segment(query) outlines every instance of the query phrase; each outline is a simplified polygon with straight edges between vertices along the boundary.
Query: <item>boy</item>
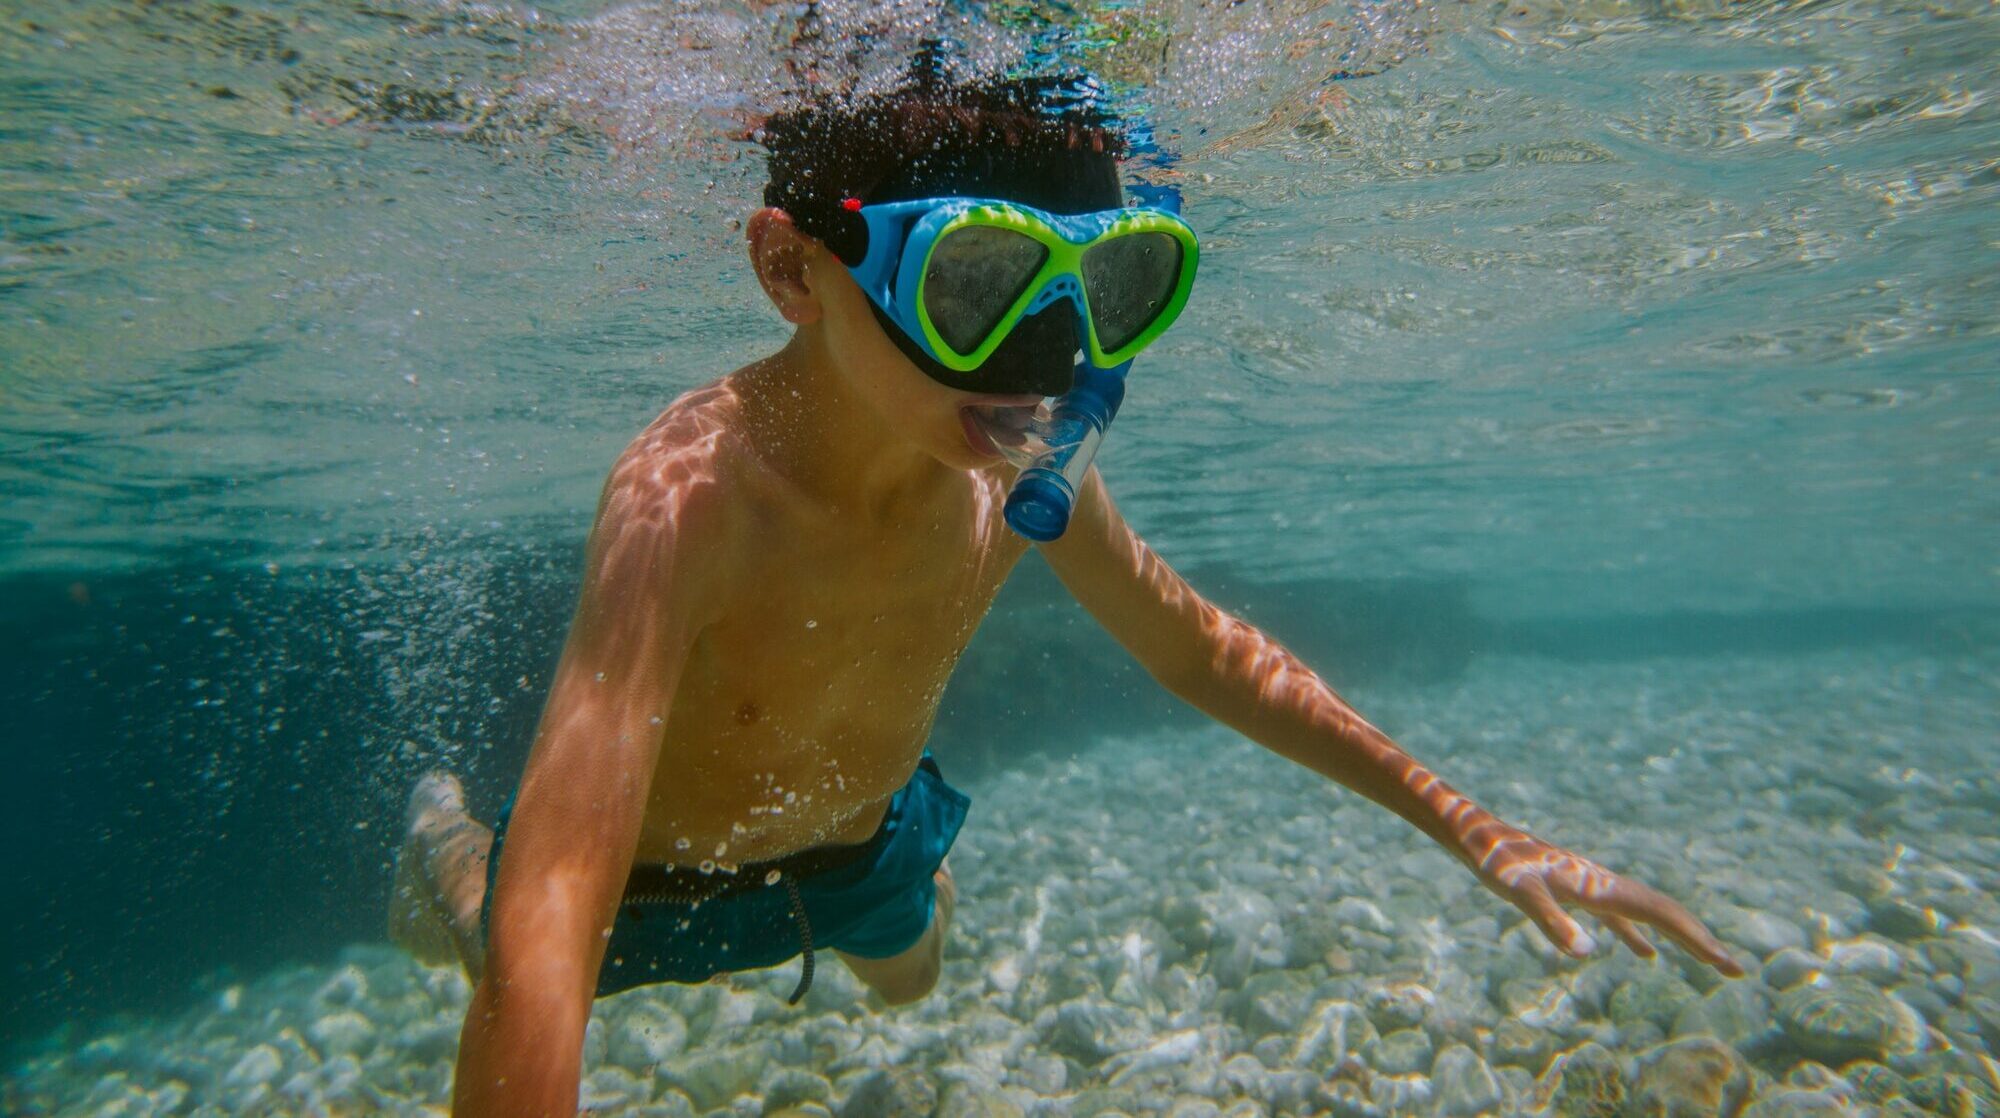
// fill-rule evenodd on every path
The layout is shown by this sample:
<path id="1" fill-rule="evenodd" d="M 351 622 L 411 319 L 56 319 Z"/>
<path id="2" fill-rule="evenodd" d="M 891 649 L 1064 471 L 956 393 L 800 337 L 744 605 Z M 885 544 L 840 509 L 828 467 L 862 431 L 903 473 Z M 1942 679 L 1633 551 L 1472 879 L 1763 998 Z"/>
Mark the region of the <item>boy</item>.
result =
<path id="1" fill-rule="evenodd" d="M 455 781 L 427 776 L 413 793 L 396 933 L 462 959 L 477 982 L 461 1043 L 454 1104 L 459 1115 L 568 1115 L 576 1105 L 583 1033 L 594 994 L 775 964 L 828 945 L 890 1005 L 922 998 L 934 985 L 955 895 L 944 859 L 967 807 L 925 754 L 926 737 L 951 668 L 1027 543 L 1006 528 L 1001 510 L 1013 477 L 998 445 L 1017 440 L 1028 409 L 1070 387 L 1077 350 L 1108 360 L 1105 345 L 1143 345 L 1171 316 L 1160 296 L 1192 279 L 1193 257 L 1109 255 L 1076 268 L 1077 295 L 1020 317 L 1040 252 L 992 230 L 927 249 L 923 315 L 855 276 L 873 238 L 922 237 L 925 226 L 877 222 L 890 202 L 935 199 L 912 212 L 947 214 L 957 198 L 1002 199 L 998 211 L 1045 229 L 1082 228 L 1059 217 L 1119 208 L 1118 140 L 1091 108 L 1050 102 L 1047 87 L 1018 83 L 946 88 L 933 80 L 848 106 L 815 105 L 770 121 L 771 184 L 746 229 L 751 262 L 764 291 L 796 333 L 781 351 L 675 401 L 623 454 L 608 479 L 589 541 L 583 594 L 517 796 L 491 834 L 468 818 Z M 1220 722 L 1393 810 L 1446 848 L 1571 955 L 1589 955 L 1594 941 L 1562 906 L 1589 910 L 1641 956 L 1654 952 L 1638 925 L 1649 923 L 1725 974 L 1740 970 L 1702 924 L 1666 897 L 1510 827 L 1452 790 L 1396 747 L 1275 641 L 1203 600 L 1127 527 L 1094 471 L 1079 490 L 1069 530 L 1042 552 L 1072 594 L 1164 685 Z"/>

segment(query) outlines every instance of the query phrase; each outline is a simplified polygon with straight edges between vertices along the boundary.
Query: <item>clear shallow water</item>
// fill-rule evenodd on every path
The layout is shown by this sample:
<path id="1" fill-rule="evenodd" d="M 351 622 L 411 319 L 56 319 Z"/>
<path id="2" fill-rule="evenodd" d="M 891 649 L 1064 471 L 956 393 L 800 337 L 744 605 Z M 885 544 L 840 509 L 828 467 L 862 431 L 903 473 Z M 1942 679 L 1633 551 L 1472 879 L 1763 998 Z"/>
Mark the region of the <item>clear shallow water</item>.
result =
<path id="1" fill-rule="evenodd" d="M 1620 820 L 1600 850 L 1701 902 L 1767 907 L 1824 940 L 1868 932 L 1860 870 L 1914 849 L 1946 869 L 1897 884 L 1928 904 L 1958 875 L 1990 901 L 1994 645 L 1996 199 L 2000 150 L 1991 6 L 1506 4 L 1343 11 L 1149 4 L 1084 13 L 827 6 L 833 41 L 866 24 L 874 53 L 811 55 L 833 81 L 870 82 L 919 34 L 951 32 L 978 58 L 1015 58 L 1051 18 L 1082 29 L 1067 49 L 1145 90 L 1208 250 L 1197 302 L 1142 369 L 1102 465 L 1130 518 L 1200 585 L 1301 648 L 1378 721 L 1497 807 L 1581 841 Z M 291 959 L 320 987 L 340 945 L 376 935 L 390 822 L 410 772 L 443 756 L 494 799 L 514 775 L 573 580 L 574 549 L 609 457 L 669 398 L 778 342 L 737 246 L 762 164 L 728 135 L 782 82 L 786 17 L 721 7 L 101 6 L 9 13 L 0 46 L 0 524 L 18 796 L 10 805 L 11 1018 L 26 1038 L 67 1017 L 80 1045 L 120 1006 L 193 1038 L 184 1010 Z M 1143 767 L 1145 735 L 1195 734 L 1030 573 L 977 643 L 941 723 L 941 749 L 996 782 L 1012 747 Z M 1394 914 L 1478 957 L 1484 899 L 1444 884 Z M 1029 872 L 967 889 L 995 937 L 1018 936 L 1035 889 Z M 1886 773 L 1923 770 L 1943 803 L 1873 822 Z M 1416 965 L 1396 948 L 1346 971 L 1357 985 L 1314 995 L 1359 1003 Z M 1794 882 L 1774 896 L 1710 886 L 1689 865 Z M 1058 742 L 1023 696 L 1096 715 Z M 972 937 L 954 962 L 971 990 L 1004 945 Z M 1060 941 L 1092 950 L 1140 926 L 1124 912 Z M 1066 988 L 1005 1006 L 1021 1022 L 1079 992 Z M 1290 876 L 1295 854 L 1256 847 L 1243 864 Z M 1028 808 L 994 784 L 991 835 Z M 1568 713 L 1553 721 L 1507 715 L 1520 694 Z M 1340 895 L 1410 888 L 1386 868 Z M 1653 806 L 1602 796 L 1629 773 Z M 1992 930 L 1988 906 L 1966 901 L 1952 918 Z M 64 1092 L 115 1065 L 65 1065 Z M 1196 1027 L 1240 1019 L 1195 1000 Z M 1297 883 L 1269 888 L 1286 905 L 1319 895 Z M 1182 1028 L 1162 1017 L 1129 1027 L 1151 1039 Z M 1696 766 L 1672 756 L 1718 727 Z M 1032 873 L 1088 872 L 1057 852 Z M 1018 665 L 1054 633 L 1043 674 Z M 1811 835 L 1858 837 L 1823 857 Z M 232 1025 L 231 1056 L 264 1037 Z"/>
<path id="2" fill-rule="evenodd" d="M 1196 27 L 1207 9 L 1176 9 L 1155 124 L 1181 144 L 1192 215 L 1213 246 L 1199 301 L 1143 378 L 1105 466 L 1134 515 L 1184 564 L 1256 562 L 1272 580 L 1321 572 L 1468 577 L 1493 586 L 1495 603 L 1554 591 L 1724 606 L 1771 600 L 1990 603 L 1995 156 L 1990 10 L 1839 5 L 1691 10 L 1456 6 L 1424 17 L 1426 50 L 1372 78 L 1317 86 L 1334 65 L 1279 67 L 1263 49 L 1313 21 L 1254 8 L 1275 30 L 1244 44 Z M 665 400 L 781 336 L 744 274 L 733 223 L 751 207 L 761 166 L 750 147 L 714 137 L 769 94 L 769 48 L 692 50 L 673 69 L 647 63 L 694 16 L 643 7 L 561 25 L 505 11 L 308 9 L 300 16 L 106 6 L 8 32 L 6 377 L 7 563 L 17 570 L 132 565 L 184 550 L 303 563 L 349 560 L 417 524 L 457 537 L 575 530 L 609 456 Z"/>

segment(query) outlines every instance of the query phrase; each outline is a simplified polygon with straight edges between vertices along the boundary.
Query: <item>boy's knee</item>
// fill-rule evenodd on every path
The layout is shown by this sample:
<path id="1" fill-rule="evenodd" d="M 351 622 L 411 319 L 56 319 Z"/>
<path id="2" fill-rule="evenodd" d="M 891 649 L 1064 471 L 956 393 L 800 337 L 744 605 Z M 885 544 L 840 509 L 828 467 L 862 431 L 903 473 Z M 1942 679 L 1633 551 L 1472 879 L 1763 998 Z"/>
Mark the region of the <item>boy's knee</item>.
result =
<path id="1" fill-rule="evenodd" d="M 902 1006 L 921 1000 L 934 990 L 939 980 L 941 968 L 935 961 L 927 961 L 920 965 L 914 966 L 892 977 L 886 977 L 875 985 L 876 991 L 888 1006 Z"/>

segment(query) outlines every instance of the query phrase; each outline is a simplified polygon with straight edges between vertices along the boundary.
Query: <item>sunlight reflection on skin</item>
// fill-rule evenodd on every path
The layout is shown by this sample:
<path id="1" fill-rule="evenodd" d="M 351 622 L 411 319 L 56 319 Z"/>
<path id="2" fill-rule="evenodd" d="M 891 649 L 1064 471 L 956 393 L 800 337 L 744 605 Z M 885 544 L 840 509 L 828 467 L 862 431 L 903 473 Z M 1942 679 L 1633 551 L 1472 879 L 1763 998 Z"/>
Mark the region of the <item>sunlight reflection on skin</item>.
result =
<path id="1" fill-rule="evenodd" d="M 1698 958 L 1733 976 L 1742 970 L 1701 922 L 1665 895 L 1510 826 L 1443 781 L 1365 720 L 1311 669 L 1271 637 L 1204 600 L 1119 517 L 1094 474 L 1078 521 L 1112 547 L 1142 595 L 1181 619 L 1186 636 L 1161 631 L 1137 609 L 1128 619 L 1115 604 L 1099 617 L 1145 661 L 1144 648 L 1185 646 L 1205 650 L 1205 663 L 1185 668 L 1148 666 L 1183 698 L 1249 737 L 1397 812 L 1463 861 L 1485 885 L 1528 915 L 1560 949 L 1583 956 L 1595 949 L 1595 941 L 1561 906 L 1576 905 L 1596 916 L 1638 955 L 1650 957 L 1655 950 L 1638 925 L 1651 925 Z M 1051 549 L 1051 560 L 1063 574 L 1065 562 Z"/>

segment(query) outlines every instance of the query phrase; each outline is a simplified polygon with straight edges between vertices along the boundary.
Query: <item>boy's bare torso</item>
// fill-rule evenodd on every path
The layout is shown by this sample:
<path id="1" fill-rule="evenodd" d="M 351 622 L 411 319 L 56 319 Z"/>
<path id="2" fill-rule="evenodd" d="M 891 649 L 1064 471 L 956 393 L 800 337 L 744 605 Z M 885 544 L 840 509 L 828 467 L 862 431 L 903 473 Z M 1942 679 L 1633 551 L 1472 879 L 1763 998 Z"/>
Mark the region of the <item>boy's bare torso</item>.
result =
<path id="1" fill-rule="evenodd" d="M 747 370 L 678 400 L 633 445 L 619 467 L 655 477 L 702 479 L 728 514 L 727 566 L 702 614 L 711 620 L 696 635 L 672 700 L 636 857 L 638 863 L 715 864 L 719 872 L 815 846 L 864 842 L 877 830 L 889 798 L 908 779 L 924 749 L 942 690 L 995 594 L 1028 545 L 1004 528 L 1005 476 L 935 467 L 880 508 L 848 507 L 786 473 L 782 454 L 763 433 L 749 438 L 756 408 L 742 389 Z M 630 608 L 668 608 L 672 588 L 658 587 L 655 599 Z"/>

